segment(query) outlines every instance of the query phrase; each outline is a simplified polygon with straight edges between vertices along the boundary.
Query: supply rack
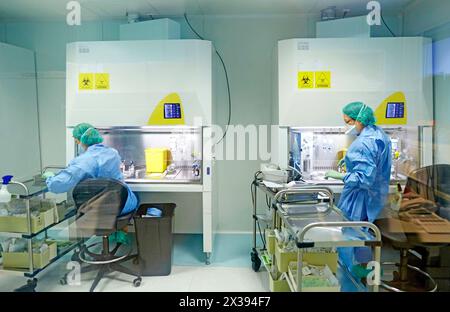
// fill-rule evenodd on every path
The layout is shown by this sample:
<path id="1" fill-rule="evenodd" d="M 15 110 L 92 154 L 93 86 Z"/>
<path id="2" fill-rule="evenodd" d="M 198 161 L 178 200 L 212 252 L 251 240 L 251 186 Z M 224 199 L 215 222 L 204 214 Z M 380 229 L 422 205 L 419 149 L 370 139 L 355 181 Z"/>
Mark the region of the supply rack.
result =
<path id="1" fill-rule="evenodd" d="M 2 267 L 0 271 L 12 273 L 22 274 L 29 279 L 24 287 L 28 287 L 28 291 L 33 291 L 37 284 L 37 275 L 46 269 L 51 265 L 79 246 L 83 243 L 83 239 L 79 239 L 75 241 L 69 246 L 65 248 L 61 251 L 57 251 L 57 255 L 41 268 L 35 268 L 33 257 L 33 249 L 32 240 L 42 234 L 44 234 L 46 239 L 48 236 L 48 230 L 72 218 L 76 215 L 75 207 L 69 207 L 68 211 L 60 220 L 33 233 L 32 228 L 32 218 L 31 213 L 30 200 L 41 195 L 45 198 L 45 194 L 48 193 L 47 187 L 43 185 L 36 185 L 35 179 L 30 179 L 23 182 L 11 181 L 9 184 L 18 186 L 24 190 L 24 194 L 13 194 L 16 198 L 23 199 L 25 202 L 27 223 L 27 233 L 7 232 L 0 232 L 0 236 L 4 237 L 21 238 L 27 239 L 27 249 L 29 265 L 28 264 L 28 269 L 6 269 Z M 58 167 L 48 167 L 43 170 L 50 168 L 60 168 Z"/>
<path id="2" fill-rule="evenodd" d="M 254 271 L 258 271 L 262 262 L 268 272 L 277 272 L 275 255 L 270 255 L 266 248 L 266 244 L 261 233 L 260 221 L 268 219 L 263 216 L 257 214 L 257 189 L 261 190 L 265 195 L 272 216 L 269 229 L 280 229 L 282 225 L 294 236 L 297 249 L 297 268 L 295 273 L 290 268 L 287 272 L 281 273 L 280 279 L 285 279 L 291 291 L 302 291 L 302 279 L 303 255 L 306 249 L 318 247 L 330 248 L 345 247 L 371 247 L 374 251 L 373 260 L 380 264 L 381 250 L 381 233 L 375 225 L 369 222 L 356 222 L 347 220 L 334 204 L 334 194 L 329 188 L 316 186 L 297 186 L 289 188 L 274 189 L 266 187 L 262 182 L 256 179 L 252 184 L 253 218 L 253 246 L 251 255 L 252 267 Z M 356 288 L 363 291 L 368 289 L 360 282 L 355 280 L 345 266 L 339 263 L 340 269 L 350 280 Z M 257 248 L 257 226 L 260 232 L 264 247 Z M 315 194 L 323 202 L 319 203 L 308 200 L 308 195 Z M 375 284 L 367 287 L 372 291 L 377 292 L 380 286 Z M 371 234 L 361 229 L 370 229 Z M 379 271 L 376 279 L 380 280 Z M 298 197 L 293 201 L 288 199 Z M 321 206 L 320 212 L 317 205 Z"/>

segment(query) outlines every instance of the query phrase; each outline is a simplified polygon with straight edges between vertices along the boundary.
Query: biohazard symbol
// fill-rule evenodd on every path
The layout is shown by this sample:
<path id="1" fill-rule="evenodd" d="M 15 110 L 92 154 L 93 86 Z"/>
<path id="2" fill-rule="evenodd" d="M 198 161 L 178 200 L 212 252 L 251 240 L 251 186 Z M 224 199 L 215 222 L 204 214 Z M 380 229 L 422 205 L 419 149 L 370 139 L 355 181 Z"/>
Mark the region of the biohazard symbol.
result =
<path id="1" fill-rule="evenodd" d="M 78 82 L 79 90 L 92 90 L 94 85 L 93 82 L 93 74 L 91 73 L 80 73 L 79 76 Z"/>
<path id="2" fill-rule="evenodd" d="M 316 72 L 315 74 L 316 88 L 330 88 L 331 86 L 331 72 L 327 71 L 328 72 Z"/>
<path id="3" fill-rule="evenodd" d="M 313 82 L 314 77 L 314 73 L 312 72 L 298 72 L 298 88 L 300 89 L 313 88 L 314 86 L 314 80 Z"/>
<path id="4" fill-rule="evenodd" d="M 311 81 L 309 77 L 305 75 L 302 79 L 303 85 L 307 85 L 310 84 Z"/>

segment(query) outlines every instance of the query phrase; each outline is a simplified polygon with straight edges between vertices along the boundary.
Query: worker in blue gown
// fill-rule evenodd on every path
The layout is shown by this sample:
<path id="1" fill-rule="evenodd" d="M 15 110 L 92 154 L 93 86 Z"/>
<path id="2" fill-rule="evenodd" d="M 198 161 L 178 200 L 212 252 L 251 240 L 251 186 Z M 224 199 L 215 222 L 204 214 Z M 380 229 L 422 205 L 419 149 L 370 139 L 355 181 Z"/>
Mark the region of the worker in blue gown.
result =
<path id="1" fill-rule="evenodd" d="M 343 108 L 343 116 L 347 129 L 346 133 L 355 137 L 355 139 L 349 148 L 344 159 L 347 173 L 332 171 L 326 172 L 325 177 L 343 180 L 344 186 L 338 205 L 348 220 L 355 221 L 363 221 L 374 222 L 384 207 L 389 189 L 391 169 L 391 143 L 390 139 L 381 128 L 375 125 L 375 117 L 371 108 L 360 102 L 352 102 Z M 366 247 L 357 247 L 355 248 L 340 248 L 339 252 L 341 260 L 354 275 L 363 278 L 370 272 L 364 267 L 372 258 L 370 249 Z"/>
<path id="2" fill-rule="evenodd" d="M 80 182 L 86 179 L 93 178 L 98 178 L 115 179 L 123 182 L 123 176 L 120 170 L 121 157 L 118 152 L 114 149 L 101 144 L 103 141 L 101 134 L 92 125 L 85 123 L 81 123 L 74 128 L 72 134 L 76 144 L 80 145 L 84 152 L 72 160 L 66 168 L 61 171 L 56 175 L 50 171 L 43 174 L 49 191 L 53 193 L 63 193 L 67 192 L 73 188 Z M 138 200 L 127 184 L 128 192 L 128 197 L 126 203 L 119 215 L 125 215 L 135 210 L 138 204 Z"/>

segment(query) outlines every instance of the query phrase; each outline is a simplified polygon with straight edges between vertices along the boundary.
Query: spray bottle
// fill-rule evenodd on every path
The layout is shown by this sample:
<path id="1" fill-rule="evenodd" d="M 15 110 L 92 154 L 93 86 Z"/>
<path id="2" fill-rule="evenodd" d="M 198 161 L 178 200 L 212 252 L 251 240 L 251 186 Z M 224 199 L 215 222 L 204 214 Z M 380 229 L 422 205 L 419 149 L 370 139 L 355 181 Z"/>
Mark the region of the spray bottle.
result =
<path id="1" fill-rule="evenodd" d="M 11 194 L 9 192 L 7 188 L 7 186 L 10 182 L 14 176 L 8 175 L 2 177 L 3 182 L 0 190 L 0 203 L 5 203 L 10 202 L 11 198 Z"/>

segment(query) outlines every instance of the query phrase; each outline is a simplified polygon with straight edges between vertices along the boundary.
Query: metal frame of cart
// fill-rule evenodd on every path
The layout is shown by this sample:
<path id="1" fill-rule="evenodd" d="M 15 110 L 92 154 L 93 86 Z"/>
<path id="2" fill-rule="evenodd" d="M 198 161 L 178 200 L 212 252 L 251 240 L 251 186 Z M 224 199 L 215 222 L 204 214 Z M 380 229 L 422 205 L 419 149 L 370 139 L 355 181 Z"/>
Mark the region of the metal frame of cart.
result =
<path id="1" fill-rule="evenodd" d="M 79 239 L 61 252 L 47 264 L 43 267 L 38 269 L 34 267 L 33 258 L 32 240 L 44 232 L 47 238 L 47 231 L 57 225 L 68 220 L 76 215 L 76 211 L 75 209 L 66 214 L 62 219 L 34 233 L 32 231 L 32 221 L 30 204 L 30 200 L 34 197 L 42 195 L 45 197 L 45 193 L 48 192 L 47 188 L 41 188 L 34 192 L 30 192 L 29 188 L 26 184 L 34 181 L 34 178 L 23 182 L 12 181 L 8 184 L 17 185 L 24 189 L 25 195 L 16 194 L 12 194 L 18 198 L 24 199 L 26 207 L 28 233 L 6 232 L 0 232 L 1 237 L 2 236 L 21 238 L 27 239 L 27 247 L 29 259 L 28 271 L 21 270 L 7 269 L 2 268 L 0 271 L 22 274 L 23 273 L 24 277 L 29 278 L 27 284 L 33 291 L 37 284 L 36 276 L 51 265 L 60 259 L 68 253 L 83 243 L 84 239 Z M 53 166 L 44 168 L 43 173 L 48 169 L 61 169 L 61 167 Z"/>
<path id="2" fill-rule="evenodd" d="M 258 271 L 261 261 L 269 271 L 270 268 L 264 260 L 262 256 L 267 252 L 263 249 L 258 251 L 256 240 L 256 228 L 259 223 L 257 214 L 256 195 L 256 189 L 260 189 L 273 198 L 275 205 L 270 205 L 270 209 L 274 209 L 275 213 L 273 216 L 273 229 L 280 226 L 279 221 L 283 221 L 285 227 L 295 234 L 297 250 L 297 274 L 294 276 L 288 272 L 282 274 L 281 277 L 286 279 L 291 291 L 302 291 L 302 279 L 303 253 L 305 248 L 322 247 L 372 247 L 374 250 L 373 260 L 380 264 L 381 252 L 381 234 L 378 228 L 373 224 L 369 222 L 361 222 L 347 221 L 337 208 L 334 205 L 334 195 L 332 191 L 325 187 L 296 187 L 284 189 L 280 191 L 276 191 L 269 189 L 264 185 L 255 181 L 255 193 L 253 198 L 253 217 L 254 221 L 252 261 L 254 271 Z M 320 193 L 329 197 L 328 210 L 318 213 L 305 212 L 290 214 L 288 206 L 283 206 L 283 199 L 288 195 L 311 194 Z M 305 240 L 308 234 L 312 232 L 316 229 L 330 229 L 333 228 L 339 230 L 343 228 L 355 228 L 360 237 L 351 237 L 345 238 L 344 235 L 337 235 L 334 239 L 326 240 Z M 314 218 L 318 216 L 325 220 L 328 217 L 338 219 L 330 221 L 323 221 L 313 222 Z M 379 285 L 370 285 L 369 289 L 376 292 L 379 290 Z M 372 230 L 372 236 L 360 229 L 365 228 Z M 299 219 L 303 225 L 299 226 L 293 225 Z M 378 280 L 380 280 L 379 271 L 378 271 Z M 280 220 L 276 220 L 278 215 Z"/>

